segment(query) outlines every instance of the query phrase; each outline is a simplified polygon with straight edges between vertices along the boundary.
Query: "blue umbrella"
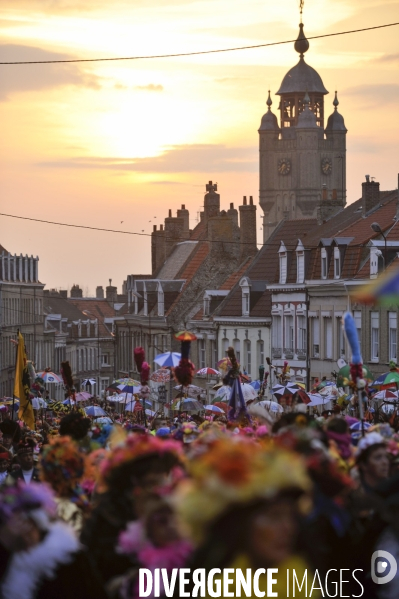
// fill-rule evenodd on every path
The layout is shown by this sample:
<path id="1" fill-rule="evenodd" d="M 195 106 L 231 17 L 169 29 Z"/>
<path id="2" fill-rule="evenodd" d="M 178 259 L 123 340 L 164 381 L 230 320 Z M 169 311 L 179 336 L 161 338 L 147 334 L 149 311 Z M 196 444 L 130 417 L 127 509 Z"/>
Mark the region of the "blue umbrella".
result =
<path id="1" fill-rule="evenodd" d="M 181 354 L 176 352 L 165 352 L 167 353 L 160 354 L 155 357 L 154 360 L 159 366 L 164 367 L 174 367 L 178 365 L 180 361 L 181 357 Z"/>
<path id="2" fill-rule="evenodd" d="M 261 382 L 258 380 L 256 380 L 249 383 L 249 385 L 253 387 L 255 390 L 259 390 L 261 386 Z"/>
<path id="3" fill-rule="evenodd" d="M 107 414 L 101 407 L 97 406 L 89 406 L 85 408 L 85 411 L 87 415 L 96 417 L 101 416 L 107 416 Z"/>
<path id="4" fill-rule="evenodd" d="M 360 421 L 355 423 L 350 427 L 351 432 L 352 431 L 361 431 L 362 429 L 362 422 Z M 364 422 L 363 425 L 364 429 L 367 429 L 371 427 L 371 424 L 366 422 Z"/>
<path id="5" fill-rule="evenodd" d="M 139 393 L 141 389 L 141 386 L 125 385 L 121 384 L 123 385 L 118 385 L 117 387 L 121 392 L 126 394 L 128 393 L 132 394 L 137 393 Z"/>

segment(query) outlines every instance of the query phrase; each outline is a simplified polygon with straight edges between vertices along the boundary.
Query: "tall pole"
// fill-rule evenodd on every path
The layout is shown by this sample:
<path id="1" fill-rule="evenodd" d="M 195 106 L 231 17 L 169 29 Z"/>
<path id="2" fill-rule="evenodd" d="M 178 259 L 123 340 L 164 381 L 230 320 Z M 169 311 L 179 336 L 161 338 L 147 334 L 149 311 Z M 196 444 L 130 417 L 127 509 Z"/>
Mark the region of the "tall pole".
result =
<path id="1" fill-rule="evenodd" d="M 14 420 L 14 415 L 15 399 L 15 395 L 14 391 L 15 385 L 15 379 L 17 367 L 18 354 L 19 342 L 19 329 L 17 329 L 17 336 L 18 342 L 16 348 L 15 366 L 14 377 L 13 393 L 12 410 L 12 420 Z"/>

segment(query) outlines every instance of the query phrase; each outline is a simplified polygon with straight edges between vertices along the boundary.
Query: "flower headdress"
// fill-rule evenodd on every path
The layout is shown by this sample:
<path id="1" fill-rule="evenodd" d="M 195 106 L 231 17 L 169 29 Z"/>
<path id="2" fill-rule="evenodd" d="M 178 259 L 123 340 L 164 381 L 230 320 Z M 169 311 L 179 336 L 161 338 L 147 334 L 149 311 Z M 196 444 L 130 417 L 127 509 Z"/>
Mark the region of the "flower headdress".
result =
<path id="1" fill-rule="evenodd" d="M 182 524 L 195 542 L 200 542 L 206 533 L 207 527 L 232 506 L 251 502 L 260 499 L 274 499 L 281 491 L 294 489 L 306 491 L 311 487 L 302 458 L 296 454 L 279 449 L 270 448 L 266 449 L 254 442 L 241 437 L 230 438 L 226 436 L 210 444 L 207 451 L 194 457 L 189 464 L 191 479 L 181 482 L 174 499 Z"/>
<path id="2" fill-rule="evenodd" d="M 56 513 L 56 506 L 53 494 L 48 485 L 32 482 L 28 485 L 23 482 L 18 481 L 16 484 L 4 486 L 0 491 L 0 522 L 5 522 L 16 512 L 27 512 L 37 510 L 44 510 L 49 517 L 54 517 Z"/>
<path id="3" fill-rule="evenodd" d="M 49 483 L 59 496 L 63 497 L 68 496 L 75 491 L 77 485 L 83 474 L 85 465 L 83 456 L 71 438 L 66 437 L 58 437 L 50 441 L 50 444 L 45 446 L 41 458 L 41 472 L 43 480 Z"/>
<path id="4" fill-rule="evenodd" d="M 107 484 L 113 471 L 129 462 L 132 463 L 141 459 L 154 455 L 164 456 L 169 455 L 174 456 L 178 462 L 182 455 L 182 449 L 180 443 L 173 440 L 162 440 L 161 438 L 150 435 L 134 434 L 130 434 L 125 437 L 120 444 L 116 445 L 102 463 L 101 468 L 102 481 Z"/>

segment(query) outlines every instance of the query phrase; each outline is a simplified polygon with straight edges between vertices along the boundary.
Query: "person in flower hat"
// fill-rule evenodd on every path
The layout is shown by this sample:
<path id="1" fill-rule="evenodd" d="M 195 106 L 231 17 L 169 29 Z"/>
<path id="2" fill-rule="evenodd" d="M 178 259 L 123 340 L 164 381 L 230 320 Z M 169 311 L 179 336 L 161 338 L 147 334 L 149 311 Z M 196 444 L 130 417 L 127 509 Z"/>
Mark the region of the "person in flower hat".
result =
<path id="1" fill-rule="evenodd" d="M 187 536 L 197 547 L 190 565 L 191 569 L 204 568 L 208 571 L 212 568 L 252 569 L 274 567 L 278 568 L 277 585 L 272 589 L 285 597 L 287 569 L 294 569 L 302 577 L 308 565 L 294 550 L 298 529 L 299 512 L 309 503 L 307 494 L 312 486 L 301 457 L 289 451 L 271 447 L 266 449 L 249 438 L 238 436 L 231 438 L 226 436 L 210 444 L 207 451 L 194 457 L 188 467 L 191 477 L 180 483 L 173 500 L 181 526 Z M 266 575 L 260 575 L 259 590 L 266 591 Z M 305 597 L 304 589 L 296 596 Z"/>
<path id="2" fill-rule="evenodd" d="M 374 489 L 389 476 L 390 464 L 389 458 L 387 450 L 387 445 L 384 437 L 377 432 L 371 432 L 362 437 L 358 443 L 356 453 L 356 462 L 358 470 L 360 489 L 365 493 L 372 493 Z"/>
<path id="3" fill-rule="evenodd" d="M 84 545 L 89 548 L 91 554 L 96 563 L 105 583 L 113 577 L 121 575 L 131 566 L 129 558 L 117 553 L 116 549 L 120 533 L 124 530 L 128 522 L 135 521 L 145 507 L 148 496 L 155 493 L 164 494 L 173 482 L 173 475 L 176 469 L 182 466 L 182 448 L 180 443 L 170 439 L 164 439 L 147 434 L 131 433 L 120 438 L 117 443 L 111 439 L 111 450 L 101 464 L 101 471 L 99 485 L 103 492 L 98 495 L 92 513 L 83 528 L 81 539 Z"/>
<path id="4" fill-rule="evenodd" d="M 48 483 L 54 491 L 56 496 L 57 510 L 57 514 L 59 518 L 66 522 L 79 534 L 82 528 L 84 511 L 87 507 L 88 501 L 80 486 L 80 482 L 84 472 L 85 466 L 84 456 L 79 451 L 78 446 L 74 443 L 70 437 L 55 437 L 48 446 L 47 444 L 43 451 L 40 464 L 41 470 L 41 479 Z"/>

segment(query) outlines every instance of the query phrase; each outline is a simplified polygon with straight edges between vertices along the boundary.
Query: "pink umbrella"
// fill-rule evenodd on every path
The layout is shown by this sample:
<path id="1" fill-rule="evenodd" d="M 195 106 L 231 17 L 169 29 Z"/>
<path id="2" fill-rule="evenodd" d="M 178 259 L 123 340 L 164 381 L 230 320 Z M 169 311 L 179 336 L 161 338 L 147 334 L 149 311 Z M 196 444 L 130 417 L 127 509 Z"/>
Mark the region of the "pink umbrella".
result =
<path id="1" fill-rule="evenodd" d="M 220 375 L 219 371 L 209 367 L 205 367 L 197 371 L 197 374 L 200 375 L 216 375 L 220 376 Z"/>
<path id="2" fill-rule="evenodd" d="M 87 392 L 80 392 L 76 394 L 76 401 L 86 401 L 92 397 L 92 394 Z"/>

